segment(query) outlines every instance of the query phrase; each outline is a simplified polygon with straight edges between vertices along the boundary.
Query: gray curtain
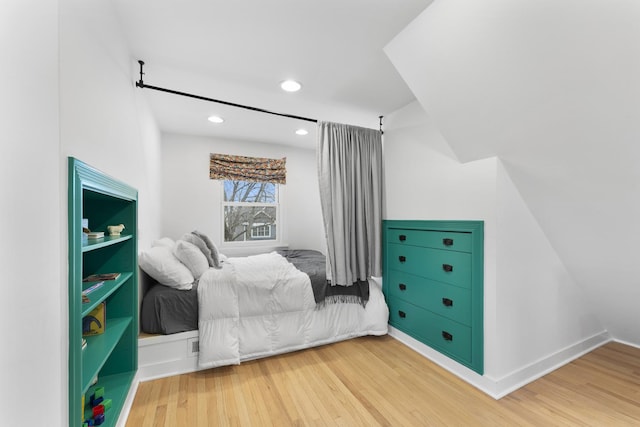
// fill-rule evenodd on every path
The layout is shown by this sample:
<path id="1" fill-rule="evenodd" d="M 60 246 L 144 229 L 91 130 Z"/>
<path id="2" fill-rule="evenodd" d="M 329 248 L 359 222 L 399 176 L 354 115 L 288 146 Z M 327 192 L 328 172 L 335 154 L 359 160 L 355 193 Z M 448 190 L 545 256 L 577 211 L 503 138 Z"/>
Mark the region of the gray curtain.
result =
<path id="1" fill-rule="evenodd" d="M 381 272 L 381 227 L 382 205 L 382 145 L 381 132 L 376 130 L 328 122 L 319 122 L 317 154 L 321 202 L 327 242 L 327 276 L 333 285 L 350 286 L 360 281 L 365 281 L 372 276 L 379 276 Z"/>

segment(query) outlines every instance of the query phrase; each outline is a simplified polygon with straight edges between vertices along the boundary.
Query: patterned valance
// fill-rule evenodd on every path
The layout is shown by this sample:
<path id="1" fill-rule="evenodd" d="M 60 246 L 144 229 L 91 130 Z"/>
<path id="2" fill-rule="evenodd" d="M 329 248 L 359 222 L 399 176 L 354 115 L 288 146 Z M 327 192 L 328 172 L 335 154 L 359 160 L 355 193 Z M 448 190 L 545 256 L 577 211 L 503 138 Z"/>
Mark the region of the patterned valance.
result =
<path id="1" fill-rule="evenodd" d="M 210 156 L 210 179 L 223 180 L 238 180 L 256 182 L 267 182 L 279 184 L 286 184 L 286 158 L 278 159 L 261 158 L 221 154 L 212 154 Z"/>

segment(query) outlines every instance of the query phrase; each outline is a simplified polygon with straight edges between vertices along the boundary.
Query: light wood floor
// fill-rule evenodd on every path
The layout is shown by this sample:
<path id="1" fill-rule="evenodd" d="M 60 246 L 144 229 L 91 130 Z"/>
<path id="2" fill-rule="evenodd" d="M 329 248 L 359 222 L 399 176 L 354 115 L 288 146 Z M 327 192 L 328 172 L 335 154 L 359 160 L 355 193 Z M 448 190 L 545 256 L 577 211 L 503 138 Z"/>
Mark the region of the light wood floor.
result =
<path id="1" fill-rule="evenodd" d="M 474 388 L 392 338 L 387 336 L 361 338 L 270 358 L 147 382 L 140 384 L 126 427 L 156 426 L 498 426 L 640 426 L 640 350 L 617 343 L 608 344 L 497 401 Z"/>

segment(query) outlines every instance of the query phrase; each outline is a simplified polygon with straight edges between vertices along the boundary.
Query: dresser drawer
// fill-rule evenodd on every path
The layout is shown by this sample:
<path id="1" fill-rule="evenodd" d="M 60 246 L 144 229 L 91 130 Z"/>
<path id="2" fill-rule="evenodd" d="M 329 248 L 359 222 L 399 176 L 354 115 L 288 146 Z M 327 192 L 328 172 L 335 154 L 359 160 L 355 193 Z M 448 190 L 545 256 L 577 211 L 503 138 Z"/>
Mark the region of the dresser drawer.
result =
<path id="1" fill-rule="evenodd" d="M 392 228 L 388 230 L 387 242 L 405 245 L 428 247 L 438 249 L 442 249 L 466 252 L 471 252 L 472 242 L 472 233 L 439 231 L 403 229 L 396 229 Z"/>
<path id="2" fill-rule="evenodd" d="M 471 326 L 471 299 L 470 290 L 449 285 L 399 271 L 391 270 L 388 275 L 388 279 L 384 283 L 386 292 L 389 296 L 401 299 L 445 317 L 466 325 Z"/>
<path id="3" fill-rule="evenodd" d="M 387 256 L 388 263 L 387 268 L 415 275 L 465 288 L 470 288 L 471 284 L 471 254 L 467 253 L 434 249 L 396 244 L 388 244 L 387 248 L 389 252 Z"/>
<path id="4" fill-rule="evenodd" d="M 472 358 L 472 349 L 471 328 L 450 320 L 424 309 L 415 306 L 405 301 L 390 297 L 388 301 L 390 314 L 389 323 L 393 326 L 413 336 L 422 342 L 464 363 L 470 363 Z"/>

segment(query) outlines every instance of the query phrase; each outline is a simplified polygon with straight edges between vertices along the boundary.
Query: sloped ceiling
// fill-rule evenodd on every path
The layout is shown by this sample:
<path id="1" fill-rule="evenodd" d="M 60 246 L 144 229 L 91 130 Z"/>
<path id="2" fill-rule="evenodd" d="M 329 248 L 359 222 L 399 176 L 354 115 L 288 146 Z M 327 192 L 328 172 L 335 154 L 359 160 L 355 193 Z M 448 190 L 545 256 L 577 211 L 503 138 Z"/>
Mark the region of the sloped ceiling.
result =
<path id="1" fill-rule="evenodd" d="M 576 282 L 583 287 L 603 322 L 614 337 L 640 346 L 640 164 L 640 3 L 632 0 L 518 0 L 442 0 L 434 2 L 384 49 L 423 107 L 435 121 L 460 161 L 465 162 L 496 156 L 501 158 L 514 183 Z"/>

